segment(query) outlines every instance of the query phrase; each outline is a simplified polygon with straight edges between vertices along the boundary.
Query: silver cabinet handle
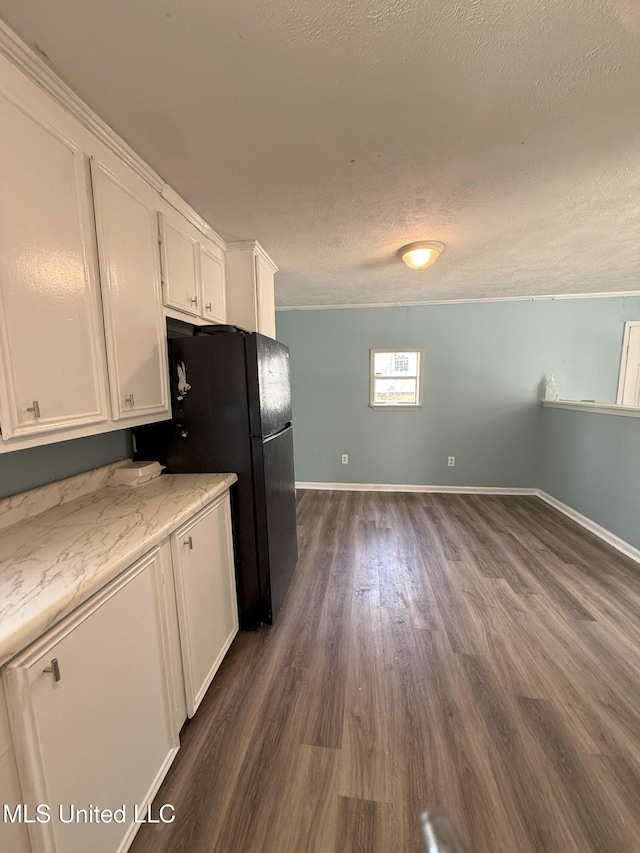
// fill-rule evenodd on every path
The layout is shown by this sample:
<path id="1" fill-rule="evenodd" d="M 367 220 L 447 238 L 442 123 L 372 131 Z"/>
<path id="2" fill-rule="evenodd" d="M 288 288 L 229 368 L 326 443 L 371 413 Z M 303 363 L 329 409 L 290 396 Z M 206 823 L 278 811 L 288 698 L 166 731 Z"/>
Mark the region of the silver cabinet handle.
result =
<path id="1" fill-rule="evenodd" d="M 43 669 L 43 673 L 53 673 L 54 682 L 60 682 L 61 678 L 59 663 L 57 658 L 52 658 L 50 666 Z"/>
<path id="2" fill-rule="evenodd" d="M 212 303 L 207 303 L 205 307 L 207 311 L 211 311 L 212 309 Z"/>
<path id="3" fill-rule="evenodd" d="M 34 400 L 32 407 L 27 407 L 27 411 L 33 413 L 35 418 L 40 418 L 41 414 L 38 400 Z"/>
<path id="4" fill-rule="evenodd" d="M 183 545 L 184 545 L 188 546 L 191 551 L 193 547 L 192 537 L 191 536 L 184 540 Z"/>
<path id="5" fill-rule="evenodd" d="M 134 406 L 134 395 L 132 392 L 130 395 L 125 398 L 125 402 L 129 403 L 133 408 Z"/>

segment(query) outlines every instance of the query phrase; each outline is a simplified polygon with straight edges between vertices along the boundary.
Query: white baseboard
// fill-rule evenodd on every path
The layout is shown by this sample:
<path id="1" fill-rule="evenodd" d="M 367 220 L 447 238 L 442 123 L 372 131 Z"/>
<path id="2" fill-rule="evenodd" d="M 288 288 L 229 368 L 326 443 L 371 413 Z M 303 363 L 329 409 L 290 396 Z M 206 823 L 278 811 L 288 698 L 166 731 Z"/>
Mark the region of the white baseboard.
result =
<path id="1" fill-rule="evenodd" d="M 602 526 L 556 498 L 539 489 L 534 491 L 539 498 L 579 524 L 586 529 L 636 562 L 640 563 L 640 549 L 634 546 Z"/>
<path id="2" fill-rule="evenodd" d="M 537 488 L 462 486 L 395 484 L 331 483 L 327 482 L 296 482 L 296 489 L 303 490 L 365 491 L 378 492 L 446 493 L 457 494 L 522 495 L 536 496 L 636 562 L 640 563 L 640 549 L 632 545 L 563 502 L 543 491 Z"/>
<path id="3" fill-rule="evenodd" d="M 517 495 L 538 495 L 538 490 L 534 488 L 504 487 L 458 486 L 436 485 L 392 484 L 328 483 L 324 482 L 295 482 L 296 489 L 351 491 L 434 493 L 474 494 Z"/>

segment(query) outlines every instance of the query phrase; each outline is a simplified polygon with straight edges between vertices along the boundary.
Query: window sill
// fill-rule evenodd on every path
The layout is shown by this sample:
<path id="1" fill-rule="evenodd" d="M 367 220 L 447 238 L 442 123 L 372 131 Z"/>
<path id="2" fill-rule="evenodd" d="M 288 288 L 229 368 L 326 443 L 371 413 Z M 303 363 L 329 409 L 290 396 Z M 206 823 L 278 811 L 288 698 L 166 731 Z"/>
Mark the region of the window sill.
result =
<path id="1" fill-rule="evenodd" d="M 423 408 L 423 404 L 392 405 L 369 404 L 370 408 L 376 411 L 415 411 Z"/>
<path id="2" fill-rule="evenodd" d="M 543 406 L 554 408 L 566 409 L 622 416 L 640 418 L 640 407 L 623 406 L 618 404 L 583 401 L 559 400 L 557 401 L 543 401 Z"/>

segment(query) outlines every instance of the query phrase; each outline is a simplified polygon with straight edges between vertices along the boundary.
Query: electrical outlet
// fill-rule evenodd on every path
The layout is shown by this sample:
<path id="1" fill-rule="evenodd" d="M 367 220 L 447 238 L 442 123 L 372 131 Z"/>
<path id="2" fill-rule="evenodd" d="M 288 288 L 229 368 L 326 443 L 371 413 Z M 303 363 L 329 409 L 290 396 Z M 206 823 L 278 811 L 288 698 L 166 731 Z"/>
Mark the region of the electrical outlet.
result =
<path id="1" fill-rule="evenodd" d="M 348 464 L 349 462 L 349 458 L 348 454 L 342 454 L 341 459 L 342 464 Z"/>
<path id="2" fill-rule="evenodd" d="M 455 467 L 456 461 L 456 457 L 454 456 L 449 456 L 448 459 L 448 467 Z"/>

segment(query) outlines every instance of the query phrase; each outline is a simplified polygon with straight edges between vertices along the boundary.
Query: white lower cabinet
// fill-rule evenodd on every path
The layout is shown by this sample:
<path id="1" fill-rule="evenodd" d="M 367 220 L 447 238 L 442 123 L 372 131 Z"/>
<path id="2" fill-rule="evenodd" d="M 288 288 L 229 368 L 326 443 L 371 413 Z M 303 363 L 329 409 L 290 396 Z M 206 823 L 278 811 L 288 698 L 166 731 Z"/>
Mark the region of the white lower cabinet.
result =
<path id="1" fill-rule="evenodd" d="M 156 791 L 179 745 L 171 706 L 170 679 L 164 623 L 161 547 L 155 549 L 6 667 L 7 696 L 24 800 L 32 816 L 38 803 L 50 806 L 50 821 L 28 825 L 33 853 L 86 853 L 90 851 L 125 851 L 140 824 L 135 823 Z M 113 810 L 124 822 L 98 822 L 85 820 L 96 808 Z"/>
<path id="2" fill-rule="evenodd" d="M 22 795 L 18 777 L 13 745 L 5 701 L 4 688 L 4 681 L 0 675 L 0 806 L 3 810 L 0 820 L 0 853 L 29 853 L 30 849 L 26 825 L 21 822 L 21 812 L 16 811 L 16 807 L 22 804 Z M 9 812 L 5 811 L 8 805 Z"/>
<path id="3" fill-rule="evenodd" d="M 194 714 L 238 630 L 229 492 L 223 493 L 164 541 L 13 659 L 0 671 L 0 818 L 0 853 L 125 853 L 179 747 L 178 733 L 187 716 Z"/>
<path id="4" fill-rule="evenodd" d="M 193 716 L 238 630 L 238 624 L 229 495 L 227 493 L 202 511 L 173 535 L 171 539 L 176 590 L 187 709 L 188 717 Z"/>

